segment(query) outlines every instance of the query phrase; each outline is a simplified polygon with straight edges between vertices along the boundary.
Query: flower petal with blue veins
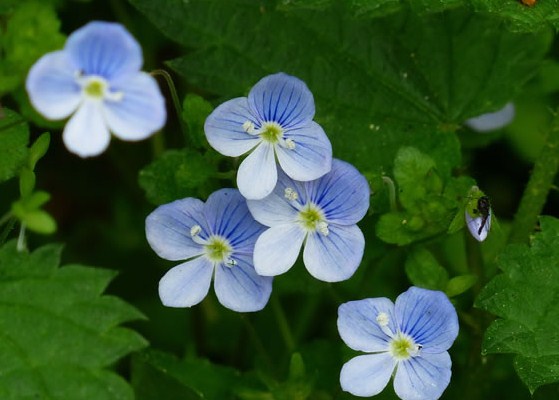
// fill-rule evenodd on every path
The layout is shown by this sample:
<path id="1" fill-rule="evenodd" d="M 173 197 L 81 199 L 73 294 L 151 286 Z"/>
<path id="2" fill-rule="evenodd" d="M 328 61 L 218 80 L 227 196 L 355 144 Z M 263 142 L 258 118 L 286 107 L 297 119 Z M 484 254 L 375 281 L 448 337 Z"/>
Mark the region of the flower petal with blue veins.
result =
<path id="1" fill-rule="evenodd" d="M 395 304 L 395 313 L 397 321 L 401 331 L 411 336 L 416 343 L 422 346 L 421 353 L 437 353 L 445 351 L 452 345 L 458 334 L 459 327 L 457 315 L 453 305 L 450 302 L 448 298 L 443 292 L 412 287 L 397 297 Z"/>
<path id="2" fill-rule="evenodd" d="M 141 47 L 128 31 L 121 24 L 107 22 L 93 21 L 72 33 L 68 38 L 64 49 L 72 60 L 73 64 L 85 75 L 94 75 L 102 77 L 110 81 L 114 78 L 118 78 L 120 75 L 138 72 L 142 66 L 143 60 Z"/>
<path id="3" fill-rule="evenodd" d="M 248 105 L 247 98 L 242 97 L 230 100 L 218 106 L 207 118 L 204 125 L 204 130 L 209 144 L 216 150 L 223 155 L 235 157 L 243 155 L 252 149 L 261 142 L 261 138 L 257 135 L 251 135 L 244 130 L 243 124 L 248 121 L 258 126 L 257 118 L 252 115 Z"/>
<path id="4" fill-rule="evenodd" d="M 319 205 L 324 212 L 327 220 L 333 223 L 345 225 L 355 224 L 365 216 L 369 207 L 370 197 L 370 189 L 367 181 L 363 175 L 354 167 L 350 164 L 340 160 L 334 159 L 332 165 L 332 170 L 322 178 L 308 184 L 310 200 Z"/>
<path id="5" fill-rule="evenodd" d="M 285 173 L 293 179 L 300 181 L 308 181 L 317 179 L 330 171 L 332 164 L 332 149 L 331 144 L 322 127 L 313 121 L 311 121 L 305 126 L 301 126 L 295 130 L 291 130 L 284 133 L 284 140 L 291 140 L 295 147 L 291 148 L 284 147 L 280 145 L 276 145 L 277 158 L 281 167 Z"/>
<path id="6" fill-rule="evenodd" d="M 35 108 L 45 117 L 53 120 L 66 118 L 76 110 L 81 100 L 81 87 L 76 83 L 75 76 L 75 69 L 64 51 L 57 51 L 45 55 L 38 60 L 32 67 L 29 72 L 26 82 L 26 89 L 29 95 L 30 101 Z"/>
<path id="7" fill-rule="evenodd" d="M 396 372 L 394 380 L 394 388 L 397 395 L 403 400 L 436 400 L 440 397 L 450 382 L 451 372 L 451 359 L 447 352 L 433 354 L 424 354 L 399 363 Z"/>
<path id="8" fill-rule="evenodd" d="M 362 260 L 365 242 L 363 234 L 357 225 L 344 226 L 331 224 L 328 228 L 330 232 L 326 236 L 321 233 L 317 232 L 308 235 L 303 254 L 303 258 L 305 266 L 311 275 L 320 280 L 328 282 L 336 282 L 348 279 L 353 275 Z"/>
<path id="9" fill-rule="evenodd" d="M 340 382 L 342 389 L 356 396 L 368 397 L 376 395 L 382 391 L 387 385 L 396 364 L 391 355 L 388 352 L 358 356 L 353 358 L 343 365 L 340 375 Z"/>
<path id="10" fill-rule="evenodd" d="M 237 183 L 239 190 L 244 197 L 248 199 L 261 199 L 272 193 L 277 181 L 277 170 L 273 146 L 263 141 L 258 147 L 244 159 L 238 169 L 237 178 Z"/>
<path id="11" fill-rule="evenodd" d="M 306 124 L 313 119 L 315 111 L 314 101 L 313 96 L 307 86 L 302 80 L 284 73 L 277 73 L 263 78 L 253 86 L 249 94 L 248 101 L 251 109 L 258 118 L 260 122 L 268 122 L 273 121 L 279 123 L 284 129 L 297 127 Z"/>
<path id="12" fill-rule="evenodd" d="M 237 253 L 249 254 L 252 255 L 254 244 L 260 234 L 264 231 L 265 227 L 254 220 L 248 209 L 246 199 L 235 189 L 220 189 L 210 195 L 206 202 L 205 211 L 206 218 L 213 233 L 224 237 L 229 241 Z"/>
<path id="13" fill-rule="evenodd" d="M 272 290 L 272 277 L 261 276 L 257 274 L 252 263 L 251 257 L 235 257 L 233 254 L 236 264 L 232 266 L 227 266 L 223 264 L 216 266 L 214 286 L 217 297 L 221 304 L 234 311 L 241 312 L 253 312 L 258 311 L 264 308 L 268 301 Z"/>
<path id="14" fill-rule="evenodd" d="M 214 269 L 213 264 L 203 256 L 187 261 L 169 270 L 161 279 L 159 283 L 159 295 L 162 302 L 165 306 L 172 307 L 190 307 L 197 304 L 203 300 L 208 293 Z"/>
<path id="15" fill-rule="evenodd" d="M 122 92 L 122 99 L 117 101 L 108 100 L 104 102 L 104 112 L 109 127 L 115 136 L 123 140 L 132 141 L 142 140 L 150 136 L 164 126 L 166 119 L 165 101 L 154 78 L 145 72 L 138 72 L 130 75 L 123 76 L 111 86 L 111 92 Z"/>
<path id="16" fill-rule="evenodd" d="M 111 136 L 103 116 L 102 103 L 95 101 L 89 101 L 85 100 L 81 105 L 65 126 L 63 133 L 63 140 L 66 147 L 72 152 L 82 157 L 86 157 L 97 156 L 106 150 L 110 142 Z"/>
<path id="17" fill-rule="evenodd" d="M 291 268 L 296 261 L 298 256 L 306 234 L 296 223 L 273 226 L 260 235 L 256 242 L 254 252 L 254 263 L 256 271 L 261 275 L 268 276 L 274 276 L 282 274 Z"/>
<path id="18" fill-rule="evenodd" d="M 199 234 L 203 239 L 207 238 L 209 231 L 207 224 L 203 216 L 204 202 L 190 197 L 160 206 L 149 215 L 146 220 L 146 236 L 149 243 L 153 250 L 162 258 L 173 261 L 184 260 L 203 254 L 203 249 L 201 244 L 195 243 L 192 239 L 191 230 L 195 225 L 200 226 L 201 230 Z"/>
<path id="19" fill-rule="evenodd" d="M 352 349 L 369 353 L 387 351 L 390 339 L 389 332 L 396 333 L 398 328 L 395 323 L 394 310 L 394 304 L 388 298 L 373 298 L 347 302 L 340 305 L 338 311 L 337 327 L 342 340 Z M 385 316 L 386 318 L 385 332 L 381 327 L 378 320 Z"/>

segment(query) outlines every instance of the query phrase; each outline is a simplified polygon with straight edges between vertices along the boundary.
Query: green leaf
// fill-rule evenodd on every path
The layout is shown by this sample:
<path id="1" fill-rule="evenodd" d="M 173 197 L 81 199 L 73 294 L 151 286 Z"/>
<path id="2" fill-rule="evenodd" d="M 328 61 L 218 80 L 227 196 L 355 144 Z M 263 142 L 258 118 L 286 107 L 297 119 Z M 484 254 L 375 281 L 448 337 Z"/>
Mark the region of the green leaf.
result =
<path id="1" fill-rule="evenodd" d="M 287 12 L 267 6 L 257 7 L 251 2 L 242 1 L 194 0 L 187 2 L 173 0 L 163 3 L 152 0 L 130 0 L 169 37 L 194 50 L 184 57 L 173 61 L 169 64 L 194 85 L 222 96 L 226 99 L 244 95 L 262 76 L 281 71 L 303 78 L 314 94 L 317 107 L 316 120 L 324 127 L 332 142 L 335 155 L 352 163 L 362 171 L 379 172 L 391 169 L 395 154 L 400 146 L 412 146 L 430 154 L 443 174 L 460 163 L 460 149 L 454 130 L 467 118 L 487 112 L 509 101 L 536 71 L 549 47 L 550 35 L 509 33 L 503 20 L 485 15 L 473 15 L 467 8 L 418 17 L 415 13 L 405 11 L 382 19 L 356 18 L 349 2 L 333 2 L 330 6 L 311 10 L 297 9 Z"/>
<path id="2" fill-rule="evenodd" d="M 35 187 L 36 177 L 34 172 L 29 168 L 24 166 L 20 171 L 20 178 L 19 182 L 20 192 L 20 196 L 23 198 L 28 197 L 33 191 Z"/>
<path id="3" fill-rule="evenodd" d="M 145 346 L 145 340 L 135 332 L 118 325 L 142 317 L 138 311 L 118 298 L 101 294 L 115 274 L 111 271 L 73 265 L 59 268 L 61 246 L 51 245 L 42 247 L 31 253 L 17 251 L 15 242 L 10 242 L 0 248 L 0 331 L 2 335 L 0 342 L 0 397 L 7 400 L 29 398 L 83 400 L 133 399 L 132 390 L 123 379 L 107 368 L 122 357 Z"/>
<path id="4" fill-rule="evenodd" d="M 234 393 L 236 389 L 242 385 L 242 381 L 240 372 L 232 368 L 221 366 L 204 359 L 188 358 L 181 360 L 172 355 L 160 351 L 150 350 L 133 357 L 132 382 L 135 389 L 137 400 L 182 399 L 197 399 L 220 400 L 235 399 Z"/>
<path id="5" fill-rule="evenodd" d="M 212 191 L 215 184 L 209 180 L 216 176 L 217 172 L 212 153 L 205 155 L 189 149 L 182 150 L 168 150 L 162 156 L 140 171 L 138 179 L 140 185 L 144 190 L 149 201 L 157 205 L 188 197 L 197 197 L 206 198 Z"/>
<path id="6" fill-rule="evenodd" d="M 559 381 L 559 301 L 559 220 L 551 217 L 540 217 L 541 233 L 536 234 L 530 246 L 524 245 L 510 245 L 498 258 L 498 263 L 503 272 L 490 281 L 477 298 L 475 305 L 500 317 L 490 325 L 485 334 L 482 349 L 484 353 L 515 353 L 514 364 L 515 368 L 522 381 L 526 384 L 532 393 L 540 386 Z"/>
<path id="7" fill-rule="evenodd" d="M 201 148 L 209 148 L 204 130 L 204 124 L 207 117 L 213 110 L 212 105 L 201 97 L 194 94 L 188 94 L 185 98 L 183 104 L 182 118 L 187 125 L 189 132 L 189 137 L 192 141 L 194 146 Z"/>
<path id="8" fill-rule="evenodd" d="M 62 48 L 65 38 L 59 31 L 60 22 L 52 5 L 45 1 L 21 1 L 10 15 L 0 43 L 1 47 L 0 66 L 0 95 L 13 90 L 23 83 L 29 69 L 38 58 L 48 52 Z"/>
<path id="9" fill-rule="evenodd" d="M 448 273 L 438 262 L 431 252 L 422 247 L 415 247 L 406 260 L 405 267 L 406 273 L 413 285 L 434 290 L 444 290 L 448 282 Z"/>
<path id="10" fill-rule="evenodd" d="M 57 228 L 56 222 L 52 216 L 43 210 L 33 210 L 25 214 L 21 221 L 25 224 L 27 228 L 34 232 L 42 234 L 51 234 L 55 232 Z"/>
<path id="11" fill-rule="evenodd" d="M 34 170 L 36 163 L 45 155 L 48 150 L 50 142 L 50 133 L 43 133 L 33 144 L 29 150 L 29 159 L 28 164 L 30 169 Z"/>
<path id="12" fill-rule="evenodd" d="M 0 108 L 0 113 L 3 113 L 3 117 L 0 117 L 0 149 L 2 149 L 2 157 L 0 157 L 0 183 L 14 177 L 18 173 L 20 168 L 26 160 L 28 150 L 27 146 L 29 139 L 29 131 L 28 126 L 22 118 L 14 112 L 8 109 Z"/>
<path id="13" fill-rule="evenodd" d="M 477 281 L 477 276 L 467 274 L 469 275 L 463 275 L 454 277 L 449 280 L 444 290 L 448 297 L 452 297 L 456 296 L 465 292 L 473 286 Z"/>

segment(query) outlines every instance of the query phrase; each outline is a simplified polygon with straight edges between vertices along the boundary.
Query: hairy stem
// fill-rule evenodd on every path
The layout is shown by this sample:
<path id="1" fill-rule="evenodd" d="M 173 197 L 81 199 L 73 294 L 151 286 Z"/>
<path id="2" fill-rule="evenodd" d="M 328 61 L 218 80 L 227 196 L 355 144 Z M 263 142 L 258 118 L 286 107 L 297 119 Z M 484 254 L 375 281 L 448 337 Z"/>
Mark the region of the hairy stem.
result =
<path id="1" fill-rule="evenodd" d="M 549 192 L 552 188 L 554 179 L 559 167 L 559 114 L 556 113 L 545 144 L 540 154 L 535 163 L 531 176 L 523 194 L 519 207 L 515 215 L 511 232 L 509 239 L 509 243 L 525 243 L 527 242 L 537 223 L 537 219 L 543 208 Z"/>

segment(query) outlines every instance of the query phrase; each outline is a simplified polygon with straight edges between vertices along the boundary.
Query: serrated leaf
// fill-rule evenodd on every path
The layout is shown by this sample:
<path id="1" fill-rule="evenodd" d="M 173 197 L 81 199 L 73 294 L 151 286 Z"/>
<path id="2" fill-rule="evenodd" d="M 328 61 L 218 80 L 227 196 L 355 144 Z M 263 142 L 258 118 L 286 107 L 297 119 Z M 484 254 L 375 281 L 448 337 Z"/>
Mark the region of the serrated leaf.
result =
<path id="1" fill-rule="evenodd" d="M 333 2 L 331 6 L 310 10 L 298 9 L 287 12 L 247 1 L 168 1 L 163 4 L 153 0 L 132 0 L 167 36 L 194 50 L 184 57 L 173 61 L 169 64 L 195 85 L 227 98 L 245 95 L 253 84 L 265 75 L 282 71 L 298 76 L 306 82 L 315 96 L 317 107 L 316 119 L 324 127 L 332 142 L 336 156 L 349 161 L 364 171 L 385 171 L 391 167 L 397 149 L 402 146 L 413 146 L 427 153 L 436 161 L 441 172 L 460 164 L 459 144 L 453 132 L 467 117 L 479 115 L 507 102 L 536 70 L 549 46 L 549 35 L 520 35 L 509 32 L 501 19 L 480 14 L 473 16 L 468 8 L 418 17 L 414 12 L 404 12 L 380 19 L 354 18 L 349 2 Z"/>
<path id="2" fill-rule="evenodd" d="M 516 371 L 532 393 L 542 385 L 559 381 L 559 305 L 557 301 L 559 294 L 559 220 L 551 217 L 541 217 L 540 221 L 542 232 L 535 235 L 531 246 L 521 245 L 510 245 L 498 258 L 498 263 L 503 272 L 488 283 L 476 300 L 476 306 L 501 317 L 491 324 L 485 334 L 483 345 L 483 353 L 511 353 L 516 354 L 514 361 Z"/>
<path id="3" fill-rule="evenodd" d="M 25 161 L 27 156 L 27 144 L 29 140 L 29 129 L 27 123 L 16 113 L 8 109 L 0 108 L 0 113 L 4 114 L 0 121 L 0 149 L 2 149 L 2 157 L 0 157 L 0 183 L 15 176 Z"/>
<path id="4" fill-rule="evenodd" d="M 234 394 L 236 388 L 242 385 L 241 373 L 235 369 L 214 364 L 204 359 L 193 358 L 179 359 L 172 355 L 160 351 L 150 350 L 135 356 L 133 362 L 132 381 L 136 391 L 136 399 L 141 400 L 153 400 L 165 398 L 224 400 L 236 398 Z"/>
<path id="5" fill-rule="evenodd" d="M 122 357 L 147 345 L 145 340 L 131 329 L 120 327 L 122 323 L 143 317 L 136 309 L 116 297 L 101 295 L 115 272 L 75 265 L 59 268 L 61 246 L 43 246 L 32 253 L 17 252 L 15 242 L 10 242 L 0 248 L 0 330 L 3 338 L 0 342 L 0 394 L 3 399 L 37 398 L 70 400 L 87 399 L 133 399 L 132 390 L 123 379 L 106 368 Z"/>

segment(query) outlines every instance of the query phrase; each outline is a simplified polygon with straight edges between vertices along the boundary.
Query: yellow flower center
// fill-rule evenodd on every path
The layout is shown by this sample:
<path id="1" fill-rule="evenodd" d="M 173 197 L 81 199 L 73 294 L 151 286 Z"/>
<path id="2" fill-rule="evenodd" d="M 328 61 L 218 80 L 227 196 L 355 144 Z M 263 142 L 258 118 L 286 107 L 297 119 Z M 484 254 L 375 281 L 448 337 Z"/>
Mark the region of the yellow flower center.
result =
<path id="1" fill-rule="evenodd" d="M 411 337 L 407 335 L 402 333 L 398 333 L 391 341 L 389 347 L 390 354 L 397 360 L 405 360 L 418 354 L 421 347 L 420 345 L 417 345 Z"/>
<path id="2" fill-rule="evenodd" d="M 260 136 L 261 135 L 262 139 L 272 144 L 278 143 L 283 136 L 283 129 L 278 123 L 274 122 L 267 122 L 262 125 Z"/>

